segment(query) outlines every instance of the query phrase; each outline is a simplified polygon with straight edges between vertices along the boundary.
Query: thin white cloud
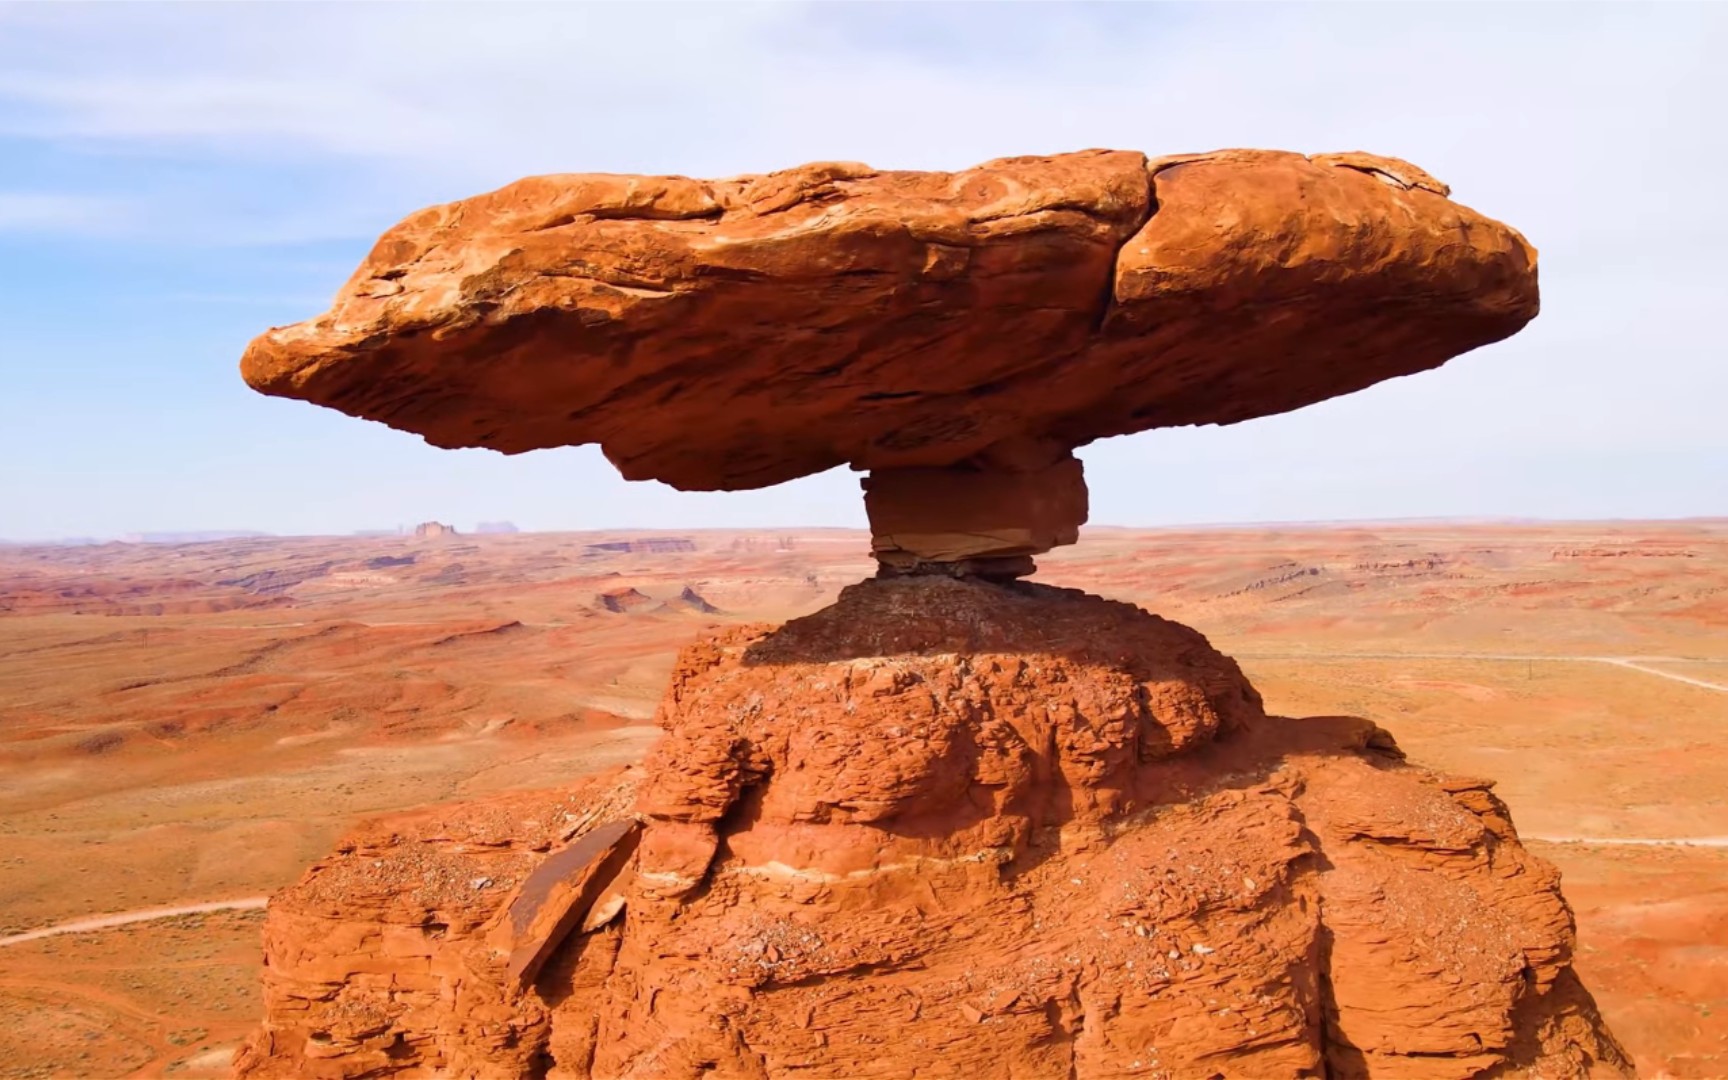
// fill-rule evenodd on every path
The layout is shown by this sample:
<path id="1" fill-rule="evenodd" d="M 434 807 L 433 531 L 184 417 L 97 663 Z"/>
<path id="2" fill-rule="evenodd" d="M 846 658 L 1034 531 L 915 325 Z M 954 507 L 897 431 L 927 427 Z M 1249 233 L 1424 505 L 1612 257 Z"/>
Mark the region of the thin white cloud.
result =
<path id="1" fill-rule="evenodd" d="M 167 302 L 253 307 L 298 309 L 305 311 L 313 311 L 328 304 L 331 298 L 302 294 L 195 292 L 166 293 L 163 298 Z"/>
<path id="2" fill-rule="evenodd" d="M 1611 241 L 1665 227 L 1710 225 L 1671 198 L 1615 199 L 1615 190 L 1670 192 L 1727 168 L 1712 106 L 1728 85 L 1714 70 L 1728 16 L 1710 5 L 1639 8 L 1151 8 L 1140 26 L 1092 9 L 1043 6 L 878 7 L 559 5 L 209 5 L 106 7 L 39 5 L 0 39 L 0 133 L 70 142 L 344 170 L 361 170 L 357 193 L 325 192 L 299 211 L 394 205 L 397 212 L 534 172 L 596 170 L 727 174 L 835 157 L 894 167 L 959 167 L 990 156 L 1114 144 L 1162 152 L 1266 144 L 1310 151 L 1361 147 L 1410 157 L 1454 184 L 1461 198 L 1521 223 L 1541 245 Z M 938 19 L 949 53 L 976 37 L 987 47 L 956 58 L 919 41 L 920 19 Z"/>
<path id="3" fill-rule="evenodd" d="M 90 233 L 107 231 L 126 218 L 124 205 L 113 199 L 48 192 L 0 191 L 0 233 Z"/>
<path id="4" fill-rule="evenodd" d="M 727 83 L 752 82 L 763 53 L 754 32 L 795 17 L 793 7 L 661 7 L 646 33 L 643 12 L 619 6 L 489 5 L 363 5 L 295 6 L 111 8 L 99 19 L 71 9 L 42 15 L 0 47 L 0 97 L 14 102 L 0 130 L 36 137 L 163 143 L 246 155 L 318 153 L 366 159 L 415 160 L 465 174 L 487 156 L 516 157 L 535 143 L 567 144 L 571 133 L 616 131 L 615 121 L 645 106 L 675 106 L 681 97 L 697 112 L 707 99 L 725 100 Z M 715 78 L 708 95 L 690 93 L 707 75 Z M 731 60 L 741 68 L 724 77 Z"/>

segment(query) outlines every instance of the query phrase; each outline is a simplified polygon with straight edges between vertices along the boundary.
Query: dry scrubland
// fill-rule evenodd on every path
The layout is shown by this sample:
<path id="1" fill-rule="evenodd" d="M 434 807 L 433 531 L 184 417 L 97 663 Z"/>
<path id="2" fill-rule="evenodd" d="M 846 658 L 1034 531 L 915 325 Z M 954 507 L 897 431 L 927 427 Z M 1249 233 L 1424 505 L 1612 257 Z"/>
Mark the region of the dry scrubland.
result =
<path id="1" fill-rule="evenodd" d="M 872 570 L 862 532 L 692 532 L 684 543 L 642 534 L 264 539 L 170 546 L 0 547 L 0 938 L 107 913 L 262 896 L 292 880 L 360 815 L 512 788 L 550 786 L 586 770 L 637 757 L 654 737 L 653 710 L 676 649 L 712 626 L 808 613 Z M 1728 1076 L 1728 753 L 1728 521 L 1679 523 L 1408 525 L 1173 531 L 1090 530 L 1080 546 L 1043 557 L 1040 579 L 1130 601 L 1196 627 L 1239 660 L 1276 714 L 1368 716 L 1393 732 L 1413 759 L 1451 771 L 1494 777 L 1532 849 L 1561 866 L 1580 927 L 1579 971 L 1646 1076 Z M 0 1076 L 217 1075 L 257 1014 L 258 910 L 194 913 L 0 945 Z"/>

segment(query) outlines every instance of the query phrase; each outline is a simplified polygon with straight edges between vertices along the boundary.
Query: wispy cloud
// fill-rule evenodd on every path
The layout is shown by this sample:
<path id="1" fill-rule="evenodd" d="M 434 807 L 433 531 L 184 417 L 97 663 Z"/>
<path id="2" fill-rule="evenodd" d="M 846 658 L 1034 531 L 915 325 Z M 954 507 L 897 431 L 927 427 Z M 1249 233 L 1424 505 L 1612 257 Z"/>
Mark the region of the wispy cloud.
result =
<path id="1" fill-rule="evenodd" d="M 728 88 L 759 83 L 773 51 L 770 30 L 801 18 L 793 6 L 657 7 L 652 33 L 643 33 L 643 12 L 612 6 L 320 5 L 316 7 L 140 5 L 111 9 L 98 18 L 85 11 L 38 12 L 0 42 L 0 99 L 11 103 L 0 120 L 0 132 L 23 136 L 165 146 L 238 156 L 282 157 L 310 153 L 361 160 L 411 162 L 450 174 L 471 175 L 493 160 L 519 160 L 537 144 L 566 149 L 589 136 L 599 143 L 642 112 L 704 112 L 735 94 Z M 706 95 L 690 92 L 710 81 Z"/>
<path id="2" fill-rule="evenodd" d="M 95 233 L 109 230 L 127 217 L 125 205 L 111 198 L 52 193 L 19 191 L 0 191 L 0 233 Z"/>
<path id="3" fill-rule="evenodd" d="M 330 302 L 330 297 L 309 294 L 233 293 L 207 292 L 178 292 L 165 294 L 162 298 L 168 302 L 248 307 L 295 308 L 310 312 L 318 310 Z"/>
<path id="4" fill-rule="evenodd" d="M 1547 222 L 1567 214 L 1563 237 L 1699 224 L 1670 198 L 1609 207 L 1607 192 L 1622 186 L 1666 192 L 1728 168 L 1720 140 L 1707 139 L 1723 78 L 1708 72 L 1727 41 L 1728 19 L 1714 7 L 1454 9 L 1410 5 L 1334 8 L 1036 5 L 248 5 L 13 6 L 0 36 L 0 135 L 254 169 L 261 183 L 278 167 L 327 178 L 289 205 L 237 205 L 257 218 L 313 214 L 371 229 L 379 217 L 537 172 L 595 170 L 732 174 L 832 156 L 900 167 L 958 167 L 995 155 L 1117 144 L 1165 152 L 1250 144 L 1321 150 L 1363 147 L 1415 158 L 1487 210 L 1517 217 L 1545 248 Z M 224 206 L 165 199 L 163 218 L 220 214 Z M 307 234 L 307 224 L 258 221 L 239 235 Z"/>
<path id="5" fill-rule="evenodd" d="M 1418 378 L 1229 432 L 1162 432 L 1089 450 L 1101 475 L 1118 463 L 1123 494 L 1191 468 L 1194 484 L 1231 494 L 1251 462 L 1331 462 L 1315 473 L 1339 494 L 1313 493 L 1312 514 L 1347 517 L 1365 464 L 1454 461 L 1465 444 L 1484 459 L 1687 450 L 1705 472 L 1728 451 L 1720 404 L 1728 395 L 1715 312 L 1728 281 L 1716 255 L 1728 240 L 1714 179 L 1728 173 L 1719 102 L 1728 99 L 1728 5 L 1447 5 L 725 4 L 396 4 L 0 5 L 0 190 L 0 230 L 108 232 L 154 255 L 174 251 L 203 275 L 173 289 L 234 306 L 338 286 L 367 240 L 409 211 L 538 172 L 607 171 L 725 175 L 829 158 L 908 168 L 960 167 L 994 156 L 1114 145 L 1161 153 L 1250 145 L 1313 151 L 1362 149 L 1408 157 L 1450 183 L 1461 201 L 1519 226 L 1543 252 L 1544 316 L 1512 341 Z M 1510 490 L 1489 463 L 1460 482 L 1459 508 L 1472 507 L 1470 485 Z M 597 488 L 591 505 L 632 505 L 617 485 Z M 1143 520 L 1145 512 L 1099 501 L 1102 519 Z M 10 146 L 29 146 L 41 170 L 19 173 Z M 1204 446 L 1229 446 L 1231 458 L 1206 464 Z M 591 483 L 613 483 L 599 463 Z"/>

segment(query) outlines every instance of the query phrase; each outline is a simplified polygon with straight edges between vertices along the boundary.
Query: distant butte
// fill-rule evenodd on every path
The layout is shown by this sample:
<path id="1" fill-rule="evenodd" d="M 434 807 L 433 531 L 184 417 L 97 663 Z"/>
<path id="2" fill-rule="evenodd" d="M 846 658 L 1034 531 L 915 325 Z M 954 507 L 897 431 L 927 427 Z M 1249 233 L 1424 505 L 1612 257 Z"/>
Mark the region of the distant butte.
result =
<path id="1" fill-rule="evenodd" d="M 624 476 L 696 491 L 758 488 L 843 465 L 872 473 L 865 484 L 877 555 L 887 570 L 1023 575 L 1036 553 L 1073 541 L 1088 512 L 1084 476 L 1070 451 L 1100 438 L 1167 426 L 1231 423 L 1293 409 L 1427 368 L 1514 333 L 1538 313 L 1536 251 L 1514 230 L 1449 200 L 1449 188 L 1409 162 L 1370 155 L 1231 150 L 1149 159 L 1138 151 L 1098 151 L 1002 159 L 956 173 L 892 171 L 834 162 L 723 180 L 593 174 L 541 176 L 415 214 L 386 233 L 322 317 L 260 335 L 241 362 L 251 386 L 416 432 L 438 447 L 487 447 L 508 453 L 597 442 Z"/>

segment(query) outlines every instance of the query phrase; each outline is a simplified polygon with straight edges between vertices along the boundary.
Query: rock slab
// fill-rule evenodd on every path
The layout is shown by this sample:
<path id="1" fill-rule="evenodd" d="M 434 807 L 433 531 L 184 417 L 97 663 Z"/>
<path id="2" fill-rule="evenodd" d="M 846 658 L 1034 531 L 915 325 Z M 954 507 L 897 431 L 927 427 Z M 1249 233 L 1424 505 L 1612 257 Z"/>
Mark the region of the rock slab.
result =
<path id="1" fill-rule="evenodd" d="M 1175 425 L 1230 423 L 1293 409 L 1430 367 L 1516 332 L 1538 312 L 1536 253 L 1516 231 L 1450 200 L 1447 187 L 1410 163 L 1371 155 L 1232 150 L 1149 159 L 1138 151 L 1098 151 L 1002 159 L 954 173 L 891 171 L 834 161 L 728 180 L 589 174 L 543 176 L 414 214 L 385 234 L 322 317 L 260 335 L 242 359 L 244 378 L 261 392 L 310 401 L 419 434 L 440 447 L 488 447 L 508 453 L 597 442 L 625 477 L 708 491 L 763 487 L 844 464 L 860 470 L 975 468 L 1040 446 L 1062 452 L 1103 437 Z"/>
<path id="2" fill-rule="evenodd" d="M 531 985 L 547 958 L 582 924 L 633 853 L 641 826 L 633 818 L 604 823 L 547 857 L 524 880 L 488 939 L 502 951 L 509 951 L 506 972 L 522 986 Z"/>

